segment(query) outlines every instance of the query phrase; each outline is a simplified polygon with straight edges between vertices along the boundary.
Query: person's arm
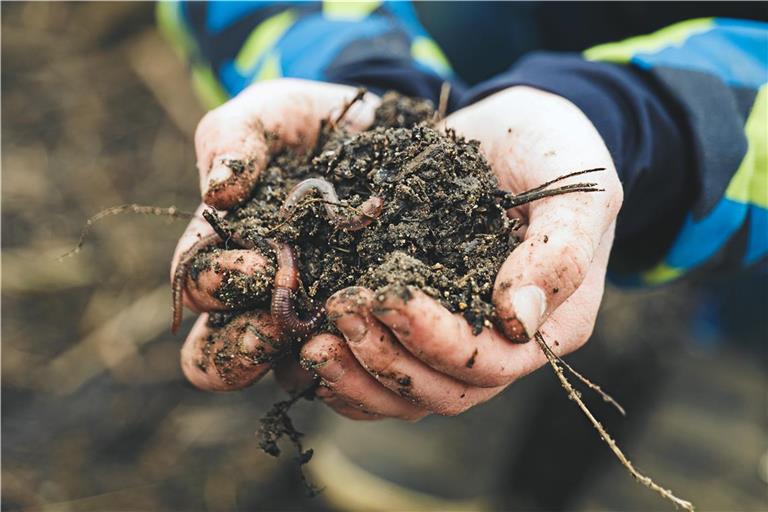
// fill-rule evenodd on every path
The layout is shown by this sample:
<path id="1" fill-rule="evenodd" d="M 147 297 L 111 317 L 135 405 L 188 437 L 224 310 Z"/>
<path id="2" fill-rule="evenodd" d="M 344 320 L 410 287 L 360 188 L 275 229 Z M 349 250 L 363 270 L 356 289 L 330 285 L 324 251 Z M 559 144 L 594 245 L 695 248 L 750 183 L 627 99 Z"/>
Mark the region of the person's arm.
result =
<path id="1" fill-rule="evenodd" d="M 208 108 L 219 105 L 254 82 L 279 78 L 298 78 L 366 87 L 374 93 L 396 90 L 406 95 L 437 100 L 442 82 L 455 79 L 446 58 L 421 25 L 410 2 L 361 1 L 357 2 L 326 1 L 322 2 L 190 2 L 165 1 L 159 3 L 157 14 L 161 30 L 190 64 L 195 86 Z M 453 97 L 457 97 L 462 85 L 455 83 Z"/>
<path id="2" fill-rule="evenodd" d="M 580 108 L 594 124 L 609 149 L 624 187 L 625 199 L 619 218 L 612 260 L 613 277 L 619 282 L 645 284 L 666 282 L 693 271 L 710 272 L 742 268 L 765 260 L 768 249 L 768 160 L 766 156 L 768 113 L 768 27 L 765 23 L 723 19 L 698 19 L 677 24 L 653 34 L 592 48 L 583 55 L 541 52 L 528 55 L 505 73 L 468 91 L 462 101 L 465 106 L 493 93 L 515 85 L 527 85 L 563 96 Z"/>

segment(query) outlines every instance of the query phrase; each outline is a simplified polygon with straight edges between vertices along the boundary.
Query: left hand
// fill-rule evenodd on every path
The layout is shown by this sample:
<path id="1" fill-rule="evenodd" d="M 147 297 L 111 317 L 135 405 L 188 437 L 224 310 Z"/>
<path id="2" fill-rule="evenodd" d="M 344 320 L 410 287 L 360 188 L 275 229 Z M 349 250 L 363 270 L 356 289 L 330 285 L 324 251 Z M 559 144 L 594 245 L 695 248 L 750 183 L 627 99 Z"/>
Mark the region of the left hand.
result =
<path id="1" fill-rule="evenodd" d="M 502 91 L 450 116 L 444 123 L 467 138 L 478 139 L 502 189 L 520 193 L 574 170 L 605 166 L 606 171 L 588 175 L 605 191 L 592 193 L 572 193 L 544 199 L 515 209 L 509 213 L 524 220 L 524 242 L 509 255 L 497 276 L 493 297 L 500 329 L 486 328 L 476 337 L 461 315 L 452 313 L 417 289 L 411 289 L 412 297 L 407 302 L 392 293 L 378 296 L 363 288 L 350 288 L 336 293 L 327 303 L 328 313 L 347 341 L 325 333 L 306 342 L 301 357 L 323 380 L 320 396 L 338 412 L 354 419 L 390 417 L 415 420 L 431 413 L 454 415 L 491 398 L 515 380 L 546 364 L 546 358 L 536 343 L 526 343 L 538 329 L 560 356 L 581 347 L 592 333 L 601 299 L 617 214 L 622 202 L 622 189 L 607 148 L 591 122 L 575 105 L 556 95 L 519 85 Z M 583 181 L 575 177 L 557 185 Z"/>

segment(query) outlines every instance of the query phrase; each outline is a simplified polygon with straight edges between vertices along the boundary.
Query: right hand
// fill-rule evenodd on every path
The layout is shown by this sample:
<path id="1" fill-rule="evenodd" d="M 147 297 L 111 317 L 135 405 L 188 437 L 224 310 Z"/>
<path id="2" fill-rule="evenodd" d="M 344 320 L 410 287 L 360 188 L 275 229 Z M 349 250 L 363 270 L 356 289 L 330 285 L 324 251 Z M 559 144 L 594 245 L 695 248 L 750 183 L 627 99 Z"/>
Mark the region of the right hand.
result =
<path id="1" fill-rule="evenodd" d="M 172 260 L 171 271 L 172 277 L 181 257 L 199 238 L 214 233 L 201 214 L 205 208 L 212 207 L 218 210 L 227 210 L 248 198 L 261 172 L 269 161 L 271 152 L 287 146 L 309 148 L 316 140 L 322 120 L 334 116 L 357 93 L 354 87 L 301 80 L 283 79 L 253 84 L 236 97 L 206 115 L 198 125 L 195 138 L 196 156 L 203 202 L 178 243 Z M 212 269 L 200 273 L 196 280 L 188 278 L 184 286 L 183 298 L 185 306 L 200 315 L 187 337 L 181 355 L 183 373 L 194 385 L 203 390 L 226 391 L 244 388 L 258 380 L 274 366 L 269 357 L 280 350 L 279 332 L 267 311 L 244 312 L 222 328 L 208 328 L 208 313 L 227 309 L 215 296 L 223 277 Z M 227 250 L 215 257 L 220 269 L 253 275 L 262 271 L 267 263 L 266 259 L 256 251 Z M 357 132 L 366 128 L 372 123 L 379 98 L 372 94 L 366 94 L 365 98 L 352 106 L 344 118 L 345 127 Z M 312 376 L 285 358 L 276 372 L 278 377 L 288 388 L 298 389 L 312 381 Z M 267 133 L 274 134 L 276 138 L 268 140 Z"/>

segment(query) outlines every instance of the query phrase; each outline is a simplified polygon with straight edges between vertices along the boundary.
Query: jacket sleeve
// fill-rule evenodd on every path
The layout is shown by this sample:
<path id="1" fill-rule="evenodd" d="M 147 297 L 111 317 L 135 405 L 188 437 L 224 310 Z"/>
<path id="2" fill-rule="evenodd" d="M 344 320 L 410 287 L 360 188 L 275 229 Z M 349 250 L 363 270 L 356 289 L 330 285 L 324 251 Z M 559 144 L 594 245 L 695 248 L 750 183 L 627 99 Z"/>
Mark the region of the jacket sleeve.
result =
<path id="1" fill-rule="evenodd" d="M 161 1 L 156 8 L 160 29 L 190 65 L 195 88 L 206 106 L 213 107 L 227 100 L 255 81 L 289 77 L 364 86 L 377 93 L 392 89 L 407 95 L 437 100 L 442 83 L 447 80 L 454 81 L 453 73 L 443 53 L 422 27 L 410 2 L 357 1 L 349 2 L 327 0 L 323 2 L 191 2 Z M 451 97 L 458 98 L 461 85 L 456 82 Z"/>
<path id="2" fill-rule="evenodd" d="M 710 273 L 766 264 L 768 249 L 768 59 L 768 25 L 759 22 L 709 18 L 682 22 L 650 35 L 588 49 L 583 55 L 538 52 L 527 56 L 508 71 L 467 91 L 461 102 L 465 105 L 511 85 L 529 85 L 561 95 L 581 108 L 600 132 L 613 158 L 625 190 L 625 203 L 619 216 L 616 241 L 611 260 L 611 277 L 625 284 L 658 284 L 693 273 Z"/>

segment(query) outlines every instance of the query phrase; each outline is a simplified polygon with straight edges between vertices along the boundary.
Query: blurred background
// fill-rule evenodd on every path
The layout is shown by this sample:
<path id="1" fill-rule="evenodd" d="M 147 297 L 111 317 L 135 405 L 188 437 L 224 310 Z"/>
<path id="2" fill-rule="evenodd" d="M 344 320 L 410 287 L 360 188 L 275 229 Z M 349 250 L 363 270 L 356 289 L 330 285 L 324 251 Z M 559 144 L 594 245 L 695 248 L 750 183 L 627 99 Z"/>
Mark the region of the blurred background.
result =
<path id="1" fill-rule="evenodd" d="M 548 368 L 522 380 L 500 397 L 458 418 L 430 418 L 416 425 L 393 422 L 356 423 L 330 415 L 318 403 L 300 403 L 294 415 L 316 457 L 308 466 L 311 479 L 326 490 L 318 498 L 306 498 L 290 448 L 278 460 L 260 453 L 255 435 L 259 420 L 274 401 L 286 398 L 270 379 L 250 389 L 226 395 L 197 392 L 183 380 L 177 357 L 183 337 L 170 335 L 169 259 L 185 221 L 130 215 L 111 217 L 98 224 L 80 253 L 60 262 L 55 259 L 73 247 L 86 218 L 104 208 L 129 202 L 193 210 L 199 199 L 191 135 L 203 111 L 193 94 L 184 67 L 156 31 L 151 3 L 2 3 L 2 510 L 86 511 L 91 510 L 492 510 L 669 510 L 669 505 L 631 479 L 569 400 Z M 764 275 L 744 275 L 702 285 L 684 285 L 645 292 L 608 291 L 594 340 L 568 360 L 621 401 L 629 411 L 624 419 L 587 393 L 588 402 L 640 469 L 704 510 L 768 510 L 768 359 L 768 282 Z"/>

